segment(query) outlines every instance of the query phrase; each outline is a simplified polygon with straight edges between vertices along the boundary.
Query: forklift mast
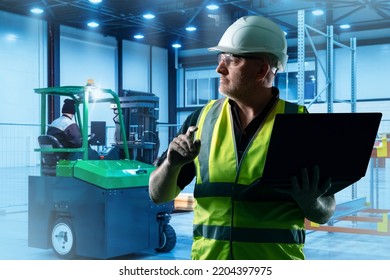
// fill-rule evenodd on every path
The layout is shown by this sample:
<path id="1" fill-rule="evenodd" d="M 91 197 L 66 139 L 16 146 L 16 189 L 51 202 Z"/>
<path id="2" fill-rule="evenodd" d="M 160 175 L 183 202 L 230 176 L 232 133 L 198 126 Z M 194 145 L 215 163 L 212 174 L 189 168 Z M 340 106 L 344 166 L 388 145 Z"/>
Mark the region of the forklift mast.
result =
<path id="1" fill-rule="evenodd" d="M 158 109 L 159 105 L 159 98 L 152 93 L 141 92 L 128 90 L 123 90 L 122 96 L 119 98 L 122 110 L 123 118 L 125 129 L 125 136 L 128 140 L 128 145 L 130 152 L 130 159 L 135 159 L 147 163 L 152 164 L 157 157 L 160 143 L 157 128 L 157 121 L 159 117 L 159 113 Z M 116 143 L 121 144 L 124 142 L 124 135 L 121 131 L 118 112 L 116 103 L 111 105 L 111 106 L 117 116 L 113 119 L 116 125 L 115 138 Z"/>

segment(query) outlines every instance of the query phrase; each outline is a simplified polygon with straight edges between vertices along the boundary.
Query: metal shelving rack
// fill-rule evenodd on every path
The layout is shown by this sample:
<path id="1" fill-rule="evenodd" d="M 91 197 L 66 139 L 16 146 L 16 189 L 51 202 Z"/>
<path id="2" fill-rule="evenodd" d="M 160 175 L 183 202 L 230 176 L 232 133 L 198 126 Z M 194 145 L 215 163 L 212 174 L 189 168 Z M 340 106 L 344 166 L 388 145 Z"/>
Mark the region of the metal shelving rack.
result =
<path id="1" fill-rule="evenodd" d="M 334 45 L 350 50 L 351 64 L 351 112 L 356 112 L 356 38 L 350 38 L 350 45 L 348 46 L 334 40 L 333 26 L 327 26 L 327 30 L 326 33 L 320 31 L 310 26 L 305 24 L 305 10 L 298 10 L 298 42 L 297 46 L 298 50 L 298 96 L 298 103 L 302 105 L 305 103 L 304 96 L 304 84 L 305 62 L 305 37 L 307 37 L 320 67 L 325 75 L 327 84 L 325 89 L 327 98 L 327 110 L 329 113 L 333 112 L 334 94 Z M 326 37 L 326 65 L 324 66 L 319 58 L 318 52 L 310 35 L 309 30 Z M 318 100 L 318 98 L 322 95 L 323 91 L 320 91 L 309 104 L 308 107 Z"/>
<path id="2" fill-rule="evenodd" d="M 334 39 L 333 26 L 327 26 L 327 30 L 326 33 L 320 31 L 306 24 L 305 23 L 305 10 L 299 10 L 297 18 L 298 36 L 297 40 L 298 58 L 297 57 L 298 65 L 298 89 L 297 87 L 298 104 L 303 105 L 305 102 L 304 82 L 305 84 L 305 38 L 307 37 L 320 67 L 325 75 L 326 81 L 326 85 L 324 90 L 318 91 L 318 93 L 308 105 L 308 109 L 322 95 L 323 91 L 326 91 L 327 110 L 328 114 L 333 112 L 334 94 L 334 45 L 350 50 L 351 82 L 351 112 L 356 112 L 356 38 L 350 38 L 350 45 L 348 46 L 339 42 Z M 319 58 L 320 56 L 310 35 L 309 30 L 310 30 L 326 38 L 326 65 L 324 66 Z M 352 187 L 352 200 L 357 197 L 356 183 Z"/>

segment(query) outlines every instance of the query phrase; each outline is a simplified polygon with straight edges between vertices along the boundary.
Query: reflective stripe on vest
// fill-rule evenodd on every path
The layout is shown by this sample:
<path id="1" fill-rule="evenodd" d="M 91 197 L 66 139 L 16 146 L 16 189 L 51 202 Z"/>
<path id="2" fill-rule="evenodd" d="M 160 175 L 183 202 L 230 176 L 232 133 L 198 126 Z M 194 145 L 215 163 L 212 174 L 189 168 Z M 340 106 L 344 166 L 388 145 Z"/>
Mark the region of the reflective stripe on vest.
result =
<path id="1" fill-rule="evenodd" d="M 229 241 L 230 251 L 245 251 L 248 249 L 242 249 L 245 243 L 252 247 L 253 243 L 269 243 L 268 247 L 275 245 L 276 254 L 271 258 L 303 258 L 302 247 L 304 240 L 304 219 L 300 210 L 289 196 L 272 193 L 266 187 L 260 187 L 253 183 L 262 176 L 271 133 L 276 113 L 305 113 L 305 107 L 279 100 L 275 104 L 249 144 L 242 157 L 241 162 L 237 162 L 237 154 L 230 107 L 227 99 L 220 99 L 206 104 L 199 117 L 196 138 L 201 140 L 201 149 L 199 155 L 195 160 L 197 178 L 194 193 L 195 202 L 194 221 L 194 248 L 200 248 L 203 240 L 207 239 L 208 250 L 203 249 L 200 257 L 198 252 L 192 252 L 199 258 L 207 259 L 207 254 L 216 248 L 220 248 L 222 242 Z M 267 258 L 267 256 L 260 256 L 253 252 L 253 256 L 247 258 Z M 233 255 L 226 255 L 217 257 L 226 260 Z M 296 249 L 289 248 L 296 243 Z M 283 246 L 288 246 L 284 251 Z M 222 254 L 227 254 L 224 249 Z"/>
<path id="2" fill-rule="evenodd" d="M 236 227 L 232 228 L 227 226 L 216 226 L 194 225 L 193 229 L 194 237 L 203 237 L 209 239 L 213 239 L 221 241 L 250 242 L 248 243 L 278 243 L 301 244 L 305 243 L 305 235 L 304 231 L 300 230 L 280 229 L 270 229 L 248 228 L 240 228 Z"/>

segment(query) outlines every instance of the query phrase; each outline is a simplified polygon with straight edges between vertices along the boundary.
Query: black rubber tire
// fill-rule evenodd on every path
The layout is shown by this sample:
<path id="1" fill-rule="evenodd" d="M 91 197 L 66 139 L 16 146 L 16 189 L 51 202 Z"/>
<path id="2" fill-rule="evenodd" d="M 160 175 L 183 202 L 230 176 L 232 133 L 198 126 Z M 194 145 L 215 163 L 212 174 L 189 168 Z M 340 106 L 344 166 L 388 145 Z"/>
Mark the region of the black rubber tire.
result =
<path id="1" fill-rule="evenodd" d="M 160 247 L 155 249 L 158 252 L 169 252 L 175 247 L 176 243 L 176 235 L 175 231 L 171 225 L 167 224 L 163 226 L 163 229 L 160 235 Z"/>
<path id="2" fill-rule="evenodd" d="M 76 241 L 72 223 L 69 218 L 57 218 L 53 224 L 51 234 L 51 242 L 53 250 L 58 257 L 62 259 L 73 259 L 76 255 Z"/>

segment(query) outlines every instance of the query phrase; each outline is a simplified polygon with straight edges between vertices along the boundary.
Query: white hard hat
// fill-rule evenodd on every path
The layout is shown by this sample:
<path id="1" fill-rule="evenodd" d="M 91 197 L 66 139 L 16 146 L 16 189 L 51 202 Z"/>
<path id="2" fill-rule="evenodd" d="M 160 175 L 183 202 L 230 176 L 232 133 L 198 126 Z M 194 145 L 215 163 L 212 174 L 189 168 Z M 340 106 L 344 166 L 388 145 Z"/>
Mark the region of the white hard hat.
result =
<path id="1" fill-rule="evenodd" d="M 284 32 L 283 32 L 279 26 L 270 20 L 260 16 L 244 16 L 233 23 L 224 33 L 217 46 L 209 48 L 210 51 L 218 51 L 231 53 L 239 55 L 252 54 L 272 54 L 276 59 L 273 66 L 282 71 L 284 70 L 288 59 L 287 52 L 287 44 Z"/>

